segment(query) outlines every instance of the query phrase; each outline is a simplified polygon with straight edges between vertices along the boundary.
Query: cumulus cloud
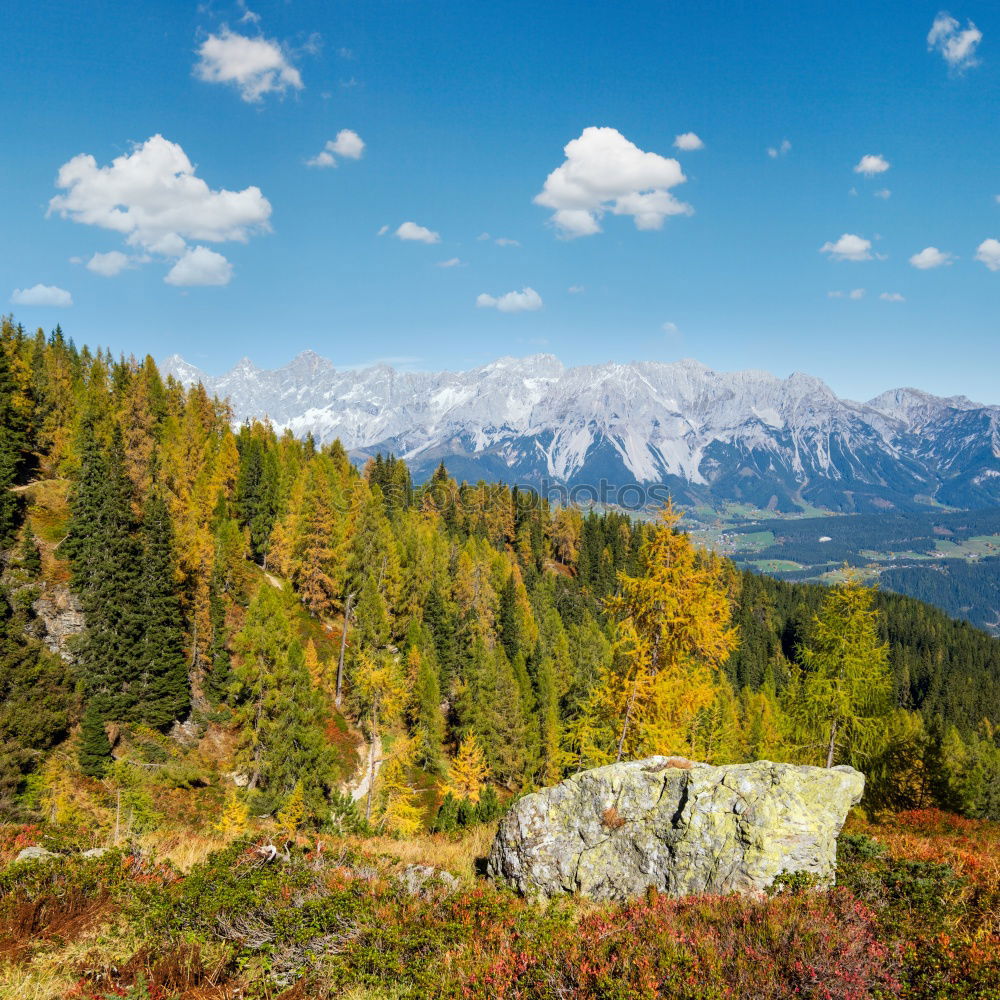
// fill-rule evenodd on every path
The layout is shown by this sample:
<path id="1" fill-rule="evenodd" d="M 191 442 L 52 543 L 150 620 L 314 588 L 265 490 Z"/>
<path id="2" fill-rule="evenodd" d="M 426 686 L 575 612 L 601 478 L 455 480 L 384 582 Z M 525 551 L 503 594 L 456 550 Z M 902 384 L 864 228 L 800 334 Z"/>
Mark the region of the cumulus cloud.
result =
<path id="1" fill-rule="evenodd" d="M 830 298 L 838 299 L 861 300 L 866 294 L 865 289 L 861 288 L 857 288 L 849 291 L 831 291 L 827 293 Z"/>
<path id="2" fill-rule="evenodd" d="M 983 263 L 986 267 L 992 271 L 1000 271 L 1000 241 L 993 238 L 988 238 L 979 245 L 974 259 Z"/>
<path id="3" fill-rule="evenodd" d="M 541 296 L 532 288 L 527 286 L 519 292 L 512 291 L 498 297 L 483 293 L 478 296 L 476 300 L 477 307 L 484 308 L 494 308 L 501 312 L 510 313 L 539 310 L 543 304 Z"/>
<path id="4" fill-rule="evenodd" d="M 462 266 L 464 262 L 459 257 L 451 257 L 453 258 L 438 262 L 438 266 L 442 268 L 450 268 Z"/>
<path id="5" fill-rule="evenodd" d="M 871 176 L 883 173 L 890 169 L 890 163 L 880 154 L 868 154 L 861 157 L 860 161 L 853 168 L 855 173 L 863 174 L 867 176 Z"/>
<path id="6" fill-rule="evenodd" d="M 27 288 L 14 290 L 11 296 L 11 303 L 15 305 L 51 307 L 68 307 L 73 304 L 71 293 L 57 286 L 40 284 Z"/>
<path id="7" fill-rule="evenodd" d="M 789 152 L 792 147 L 791 142 L 784 138 L 778 146 L 767 148 L 767 154 L 770 158 L 775 159 L 785 155 Z"/>
<path id="8" fill-rule="evenodd" d="M 662 330 L 666 333 L 672 335 L 678 334 L 680 332 L 677 324 L 671 321 L 667 321 L 662 324 Z"/>
<path id="9" fill-rule="evenodd" d="M 164 279 L 166 283 L 176 286 L 220 286 L 228 284 L 232 276 L 232 265 L 224 256 L 206 247 L 200 245 L 186 251 L 184 255 L 175 263 Z"/>
<path id="10" fill-rule="evenodd" d="M 692 132 L 675 135 L 674 147 L 682 151 L 694 151 L 704 149 L 704 143 L 696 133 Z"/>
<path id="11" fill-rule="evenodd" d="M 692 207 L 677 200 L 668 190 L 686 180 L 677 160 L 641 150 L 612 127 L 587 127 L 577 139 L 571 140 L 564 148 L 566 160 L 548 175 L 542 191 L 534 198 L 535 203 L 554 210 L 552 221 L 563 237 L 571 239 L 601 232 L 600 221 L 606 212 L 632 216 L 638 230 L 660 229 L 666 216 L 692 213 Z"/>
<path id="12" fill-rule="evenodd" d="M 829 254 L 832 260 L 863 261 L 872 259 L 871 246 L 871 241 L 854 234 L 845 233 L 835 242 L 827 242 L 820 248 L 820 252 Z"/>
<path id="13" fill-rule="evenodd" d="M 349 129 L 341 129 L 335 139 L 326 142 L 322 151 L 308 161 L 306 165 L 318 167 L 335 167 L 338 162 L 337 157 L 356 160 L 362 157 L 365 146 L 364 142 L 357 133 Z"/>
<path id="14" fill-rule="evenodd" d="M 48 212 L 76 222 L 122 233 L 129 245 L 176 258 L 185 252 L 187 239 L 209 242 L 246 241 L 253 232 L 268 230 L 271 205 L 255 185 L 239 191 L 211 189 L 199 176 L 181 146 L 157 134 L 107 166 L 99 167 L 93 155 L 79 154 L 61 166 L 55 184 L 65 192 L 50 199 Z"/>
<path id="15" fill-rule="evenodd" d="M 582 294 L 585 290 L 585 286 L 581 285 L 572 285 L 566 290 L 571 294 Z"/>
<path id="16" fill-rule="evenodd" d="M 949 253 L 945 253 L 933 246 L 929 246 L 921 251 L 913 255 L 909 259 L 909 263 L 915 268 L 923 270 L 935 268 L 952 263 L 953 255 Z"/>
<path id="17" fill-rule="evenodd" d="M 892 302 L 896 303 L 906 301 L 903 295 L 897 292 L 882 292 L 879 297 L 883 301 Z"/>
<path id="18" fill-rule="evenodd" d="M 401 240 L 421 242 L 429 244 L 435 244 L 440 242 L 440 234 L 430 230 L 411 221 L 406 221 L 397 228 L 394 235 Z"/>
<path id="19" fill-rule="evenodd" d="M 197 51 L 199 59 L 194 68 L 194 75 L 202 81 L 235 86 L 244 102 L 255 103 L 268 93 L 284 94 L 289 88 L 301 90 L 303 85 L 300 73 L 290 62 L 279 42 L 262 37 L 247 37 L 224 27 L 218 35 L 210 34 Z"/>
<path id="20" fill-rule="evenodd" d="M 938 51 L 951 69 L 960 72 L 977 65 L 976 50 L 983 37 L 982 33 L 971 20 L 967 20 L 966 27 L 962 29 L 959 21 L 946 12 L 940 12 L 935 18 L 927 38 L 928 49 Z"/>
<path id="21" fill-rule="evenodd" d="M 134 265 L 133 257 L 116 250 L 105 253 L 94 253 L 86 264 L 87 269 L 94 273 L 106 277 L 114 277 L 125 269 Z"/>
<path id="22" fill-rule="evenodd" d="M 385 235 L 389 232 L 390 227 L 387 225 L 382 225 L 376 234 L 381 237 Z"/>
<path id="23" fill-rule="evenodd" d="M 494 241 L 497 246 L 504 247 L 520 247 L 521 243 L 515 239 L 500 237 Z"/>
<path id="24" fill-rule="evenodd" d="M 875 197 L 885 200 L 889 199 L 891 196 L 891 190 L 887 188 L 884 188 L 874 192 Z"/>

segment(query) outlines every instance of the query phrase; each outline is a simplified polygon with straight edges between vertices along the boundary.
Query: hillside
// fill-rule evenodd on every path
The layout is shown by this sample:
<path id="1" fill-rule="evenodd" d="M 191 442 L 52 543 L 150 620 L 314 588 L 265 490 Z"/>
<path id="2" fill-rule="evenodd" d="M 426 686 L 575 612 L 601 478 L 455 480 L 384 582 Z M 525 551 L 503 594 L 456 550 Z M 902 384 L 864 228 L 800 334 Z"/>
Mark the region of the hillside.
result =
<path id="1" fill-rule="evenodd" d="M 0 928 L 14 951 L 0 954 L 0 985 L 18 995 L 65 996 L 69 980 L 82 998 L 184 996 L 211 989 L 255 997 L 294 996 L 546 996 L 551 987 L 598 997 L 624 981 L 630 994 L 714 998 L 746 985 L 745 940 L 759 928 L 773 996 L 880 996 L 905 979 L 915 996 L 932 996 L 933 983 L 989 985 L 995 872 L 975 869 L 958 837 L 992 845 L 999 808 L 1000 641 L 915 600 L 871 592 L 854 579 L 834 588 L 770 580 L 695 547 L 669 505 L 653 521 L 550 505 L 536 494 L 498 484 L 458 482 L 442 464 L 420 485 L 402 460 L 377 455 L 359 471 L 338 441 L 322 446 L 254 420 L 235 428 L 230 406 L 160 374 L 153 360 L 118 359 L 5 323 L 0 331 L 0 538 L 4 552 L 0 591 L 0 850 L 6 862 L 39 848 L 0 872 Z M 864 768 L 868 784 L 853 828 L 882 840 L 845 840 L 844 892 L 822 897 L 792 891 L 769 901 L 650 898 L 615 909 L 588 909 L 574 901 L 544 911 L 480 876 L 493 825 L 519 794 L 612 760 L 664 752 L 716 764 L 771 759 L 818 766 L 830 761 Z M 459 878 L 420 888 L 406 864 L 429 864 Z M 637 947 L 596 943 L 621 923 Z M 948 833 L 906 840 L 929 816 Z M 596 935 L 584 953 L 567 950 L 578 927 Z M 852 985 L 862 955 L 864 991 Z M 919 949 L 929 965 L 903 960 Z"/>

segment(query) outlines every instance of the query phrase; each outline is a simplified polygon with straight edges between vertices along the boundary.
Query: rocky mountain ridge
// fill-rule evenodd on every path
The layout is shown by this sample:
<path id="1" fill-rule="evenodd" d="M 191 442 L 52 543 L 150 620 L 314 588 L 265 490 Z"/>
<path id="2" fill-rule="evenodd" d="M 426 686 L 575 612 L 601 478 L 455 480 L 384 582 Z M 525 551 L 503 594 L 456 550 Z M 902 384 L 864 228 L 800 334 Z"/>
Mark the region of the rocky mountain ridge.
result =
<path id="1" fill-rule="evenodd" d="M 797 372 L 784 380 L 764 371 L 717 372 L 693 360 L 566 367 L 554 356 L 507 357 L 465 372 L 411 372 L 381 364 L 361 369 L 340 369 L 313 352 L 304 352 L 283 368 L 265 372 L 244 357 L 228 374 L 212 377 L 175 355 L 163 362 L 162 370 L 187 386 L 199 381 L 212 393 L 230 400 L 236 420 L 267 417 L 278 428 L 325 443 L 337 438 L 357 457 L 389 451 L 407 459 L 419 480 L 443 460 L 457 477 L 575 488 L 582 498 L 605 489 L 611 502 L 626 484 L 661 484 L 685 503 L 734 501 L 789 511 L 806 504 L 837 510 L 913 509 L 935 503 L 968 509 L 1000 503 L 1000 407 L 975 403 L 962 396 L 941 398 L 910 388 L 894 389 L 863 403 L 839 398 L 821 379 Z"/>

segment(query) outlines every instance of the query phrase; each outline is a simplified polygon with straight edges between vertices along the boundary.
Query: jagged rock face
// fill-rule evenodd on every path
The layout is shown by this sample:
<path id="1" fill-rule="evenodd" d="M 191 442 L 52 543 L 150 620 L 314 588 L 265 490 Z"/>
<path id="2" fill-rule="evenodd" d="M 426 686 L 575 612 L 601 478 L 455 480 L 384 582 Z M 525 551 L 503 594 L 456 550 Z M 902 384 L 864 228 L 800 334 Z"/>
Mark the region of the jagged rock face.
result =
<path id="1" fill-rule="evenodd" d="M 378 450 L 405 457 L 418 480 L 428 477 L 442 459 L 457 477 L 548 485 L 621 487 L 628 483 L 664 484 L 681 503 L 725 499 L 794 511 L 804 501 L 838 510 L 920 509 L 930 496 L 954 506 L 985 507 L 1000 500 L 1000 407 L 979 405 L 963 397 L 940 398 L 911 389 L 892 390 L 864 404 L 839 398 L 820 379 L 797 373 L 784 380 L 760 371 L 716 372 L 696 362 L 609 364 L 566 368 L 552 355 L 502 359 L 467 372 L 407 372 L 380 365 L 356 371 L 336 369 L 332 363 L 308 351 L 283 368 L 263 372 L 246 359 L 224 376 L 212 377 L 174 356 L 162 368 L 186 385 L 201 381 L 209 391 L 230 400 L 236 420 L 264 416 L 301 437 L 311 432 L 321 444 L 339 438 L 359 461 Z"/>
<path id="2" fill-rule="evenodd" d="M 836 841 L 850 807 L 861 800 L 865 777 L 851 767 L 820 768 L 767 762 L 721 766 L 694 763 L 688 768 L 672 766 L 672 758 L 653 757 L 584 771 L 556 785 L 521 798 L 502 821 L 488 860 L 488 872 L 528 896 L 546 898 L 569 892 L 600 900 L 624 900 L 641 894 L 650 886 L 674 896 L 698 893 L 761 893 L 782 873 L 808 873 L 827 886 L 835 877 Z"/>
<path id="3" fill-rule="evenodd" d="M 85 628 L 85 617 L 79 600 L 66 586 L 54 586 L 46 589 L 34 603 L 33 608 L 37 616 L 33 624 L 33 634 L 42 641 L 49 650 L 68 661 L 73 659 L 69 640 L 81 634 Z"/>

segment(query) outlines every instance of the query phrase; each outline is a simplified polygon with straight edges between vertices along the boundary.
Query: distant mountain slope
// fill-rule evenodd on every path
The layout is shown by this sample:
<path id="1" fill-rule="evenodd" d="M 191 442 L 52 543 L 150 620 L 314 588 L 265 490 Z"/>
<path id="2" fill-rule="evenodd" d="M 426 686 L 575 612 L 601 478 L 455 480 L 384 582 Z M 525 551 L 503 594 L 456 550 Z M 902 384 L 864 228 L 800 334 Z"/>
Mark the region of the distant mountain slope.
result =
<path id="1" fill-rule="evenodd" d="M 557 484 L 615 488 L 631 483 L 665 485 L 684 503 L 730 500 L 789 512 L 806 503 L 838 511 L 917 509 L 931 502 L 966 508 L 1000 504 L 1000 407 L 977 404 L 963 397 L 940 398 L 912 389 L 889 390 L 864 404 L 838 398 L 819 378 L 797 373 L 784 380 L 762 371 L 716 372 L 693 360 L 567 367 L 550 355 L 502 359 L 467 372 L 405 373 L 383 364 L 360 370 L 343 370 L 308 351 L 283 368 L 263 372 L 245 358 L 224 376 L 212 377 L 173 355 L 161 367 L 187 386 L 200 380 L 210 392 L 229 399 L 238 419 L 267 416 L 276 426 L 326 442 L 338 437 L 356 455 L 389 450 L 406 459 L 419 479 L 427 476 L 442 459 L 458 477 L 498 479 L 535 485 Z"/>

